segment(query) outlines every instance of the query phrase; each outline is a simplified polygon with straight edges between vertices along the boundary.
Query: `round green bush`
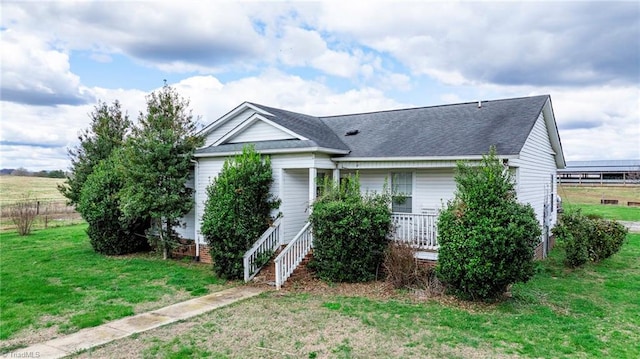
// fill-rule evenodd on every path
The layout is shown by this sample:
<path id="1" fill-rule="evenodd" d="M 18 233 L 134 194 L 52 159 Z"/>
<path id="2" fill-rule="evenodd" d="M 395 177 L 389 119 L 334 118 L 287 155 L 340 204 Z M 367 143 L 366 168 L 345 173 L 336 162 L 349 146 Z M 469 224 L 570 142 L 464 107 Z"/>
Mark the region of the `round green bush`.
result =
<path id="1" fill-rule="evenodd" d="M 480 165 L 472 167 L 462 163 L 458 164 L 456 179 L 457 187 L 455 198 L 449 202 L 438 218 L 438 235 L 439 251 L 436 271 L 439 279 L 446 284 L 449 292 L 465 300 L 484 300 L 497 298 L 502 295 L 511 283 L 530 280 L 534 273 L 533 253 L 540 240 L 541 231 L 533 209 L 530 205 L 521 204 L 516 201 L 514 187 L 511 178 L 495 155 L 493 148 L 488 156 L 484 156 Z"/>
<path id="2" fill-rule="evenodd" d="M 558 224 L 554 227 L 553 232 L 564 249 L 565 253 L 564 264 L 568 267 L 578 267 L 590 261 L 594 262 L 598 262 L 609 257 L 618 252 L 621 248 L 628 232 L 626 228 L 618 222 L 604 219 L 598 216 L 583 215 L 580 210 L 563 213 Z"/>
<path id="3" fill-rule="evenodd" d="M 315 202 L 313 206 L 313 210 L 309 218 L 313 229 L 314 241 L 313 258 L 309 265 L 319 278 L 333 282 L 365 282 L 375 279 L 384 258 L 384 254 L 389 242 L 388 236 L 391 226 L 391 212 L 388 199 L 382 195 L 361 196 L 355 179 L 351 180 L 352 189 L 335 196 L 327 195 Z"/>

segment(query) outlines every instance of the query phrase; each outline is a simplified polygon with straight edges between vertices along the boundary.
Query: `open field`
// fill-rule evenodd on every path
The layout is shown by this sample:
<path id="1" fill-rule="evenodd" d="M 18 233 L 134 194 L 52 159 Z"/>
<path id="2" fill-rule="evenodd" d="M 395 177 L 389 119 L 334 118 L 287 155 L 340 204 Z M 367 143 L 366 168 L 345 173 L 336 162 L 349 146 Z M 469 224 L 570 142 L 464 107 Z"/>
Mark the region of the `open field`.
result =
<path id="1" fill-rule="evenodd" d="M 621 205 L 626 206 L 628 201 L 640 202 L 640 185 L 634 186 L 628 186 L 624 187 L 620 186 L 610 186 L 596 187 L 560 185 L 558 187 L 558 195 L 560 195 L 564 203 L 575 204 L 600 204 L 600 199 L 617 199 Z"/>
<path id="2" fill-rule="evenodd" d="M 561 197 L 563 201 L 563 206 L 565 210 L 575 209 L 580 208 L 583 213 L 599 215 L 608 219 L 614 219 L 626 221 L 640 221 L 640 207 L 627 206 L 627 201 L 640 202 L 640 186 L 633 186 L 621 187 L 617 186 L 595 187 L 582 187 L 561 185 L 558 189 L 558 193 Z M 617 199 L 620 205 L 601 205 L 599 200 L 604 199 Z"/>
<path id="3" fill-rule="evenodd" d="M 13 203 L 23 198 L 27 194 L 32 199 L 40 200 L 49 202 L 66 201 L 66 200 L 57 189 L 57 185 L 64 183 L 64 179 L 23 176 L 0 176 L 0 196 L 3 206 Z"/>
<path id="4" fill-rule="evenodd" d="M 190 262 L 164 261 L 159 257 L 149 254 L 107 257 L 93 252 L 85 232 L 86 225 L 77 225 L 37 231 L 25 238 L 6 232 L 0 234 L 0 250 L 2 262 L 0 269 L 0 281 L 2 286 L 0 294 L 0 353 L 84 328 L 98 325 L 104 322 L 157 308 L 223 288 L 224 282 L 214 277 L 210 265 Z"/>
<path id="5" fill-rule="evenodd" d="M 33 225 L 33 229 L 40 229 L 81 223 L 82 220 L 79 214 L 75 212 L 74 208 L 66 205 L 66 199 L 58 190 L 56 185 L 64 183 L 64 179 L 45 178 L 37 177 L 7 176 L 0 176 L 0 230 L 8 230 L 16 228 L 10 217 L 11 206 L 15 203 L 25 199 L 27 195 L 29 200 L 37 202 L 38 215 Z"/>

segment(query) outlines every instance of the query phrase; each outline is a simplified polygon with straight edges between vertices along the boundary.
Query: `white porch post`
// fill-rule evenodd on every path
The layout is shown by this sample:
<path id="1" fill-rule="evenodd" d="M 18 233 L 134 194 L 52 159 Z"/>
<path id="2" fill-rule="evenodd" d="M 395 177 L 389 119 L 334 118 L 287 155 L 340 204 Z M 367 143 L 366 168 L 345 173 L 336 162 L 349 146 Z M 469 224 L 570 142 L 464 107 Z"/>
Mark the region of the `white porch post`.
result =
<path id="1" fill-rule="evenodd" d="M 339 168 L 335 168 L 334 170 L 333 168 L 333 179 L 334 183 L 339 183 L 340 179 L 340 170 Z"/>
<path id="2" fill-rule="evenodd" d="M 317 173 L 317 169 L 315 168 L 309 168 L 309 211 L 311 211 L 312 205 L 316 198 L 316 187 Z"/>
<path id="3" fill-rule="evenodd" d="M 280 207 L 284 209 L 285 203 L 284 205 L 285 198 L 284 200 L 285 182 L 285 170 L 282 168 L 280 168 L 279 171 L 278 195 L 278 197 L 283 200 Z M 279 245 L 285 244 L 285 237 L 287 234 L 285 231 L 285 221 L 286 219 L 283 212 L 283 216 L 281 224 L 279 228 L 280 233 L 279 240 Z"/>

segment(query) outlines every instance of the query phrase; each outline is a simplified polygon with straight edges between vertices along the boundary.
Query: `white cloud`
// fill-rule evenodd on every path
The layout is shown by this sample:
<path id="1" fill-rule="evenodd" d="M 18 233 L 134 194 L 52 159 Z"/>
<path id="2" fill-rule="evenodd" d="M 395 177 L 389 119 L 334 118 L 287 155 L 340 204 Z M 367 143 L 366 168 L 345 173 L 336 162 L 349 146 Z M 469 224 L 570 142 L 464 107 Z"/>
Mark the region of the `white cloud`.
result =
<path id="1" fill-rule="evenodd" d="M 479 83 L 494 83 L 506 85 L 566 85 L 579 86 L 605 83 L 612 84 L 636 83 L 640 78 L 640 47 L 634 45 L 640 37 L 640 8 L 633 2 L 599 3 L 587 2 L 555 3 L 551 8 L 547 2 L 509 3 L 464 2 L 450 3 L 418 2 L 404 3 L 371 2 L 364 6 L 358 3 L 330 3 L 325 3 L 318 15 L 311 20 L 322 30 L 348 38 L 383 53 L 389 53 L 418 75 L 422 74 L 432 76 L 448 84 Z"/>
<path id="2" fill-rule="evenodd" d="M 294 66 L 309 66 L 322 71 L 327 74 L 347 78 L 355 78 L 358 74 L 360 69 L 362 57 L 359 58 L 347 52 L 331 50 L 327 43 L 317 31 L 304 29 L 291 26 L 287 26 L 284 31 L 282 38 L 277 40 L 279 58 L 285 65 Z"/>
<path id="3" fill-rule="evenodd" d="M 19 103 L 50 106 L 60 104 L 83 104 L 91 99 L 85 88 L 81 86 L 79 77 L 70 71 L 69 58 L 66 53 L 52 48 L 41 39 L 35 36 L 11 29 L 2 32 L 0 40 L 2 51 L 0 57 L 2 83 L 1 81 L 2 99 Z"/>
<path id="4" fill-rule="evenodd" d="M 56 40 L 67 49 L 90 49 L 106 54 L 116 53 L 127 55 L 153 65 L 162 65 L 166 69 L 184 71 L 187 64 L 216 71 L 221 67 L 251 60 L 265 51 L 265 40 L 254 30 L 252 21 L 245 13 L 241 4 L 230 2 L 207 3 L 203 2 L 142 2 L 121 3 L 101 2 L 26 2 L 3 5 L 3 26 L 26 28 L 44 38 Z"/>
<path id="5" fill-rule="evenodd" d="M 193 77 L 177 83 L 176 87 L 183 96 L 190 98 L 194 114 L 202 114 L 203 123 L 208 124 L 245 101 L 253 102 L 316 116 L 335 114 L 371 111 L 403 107 L 402 104 L 385 96 L 382 91 L 371 88 L 365 88 L 340 92 L 335 91 L 323 83 L 283 73 L 277 70 L 269 70 L 258 75 L 224 83 L 212 76 Z"/>

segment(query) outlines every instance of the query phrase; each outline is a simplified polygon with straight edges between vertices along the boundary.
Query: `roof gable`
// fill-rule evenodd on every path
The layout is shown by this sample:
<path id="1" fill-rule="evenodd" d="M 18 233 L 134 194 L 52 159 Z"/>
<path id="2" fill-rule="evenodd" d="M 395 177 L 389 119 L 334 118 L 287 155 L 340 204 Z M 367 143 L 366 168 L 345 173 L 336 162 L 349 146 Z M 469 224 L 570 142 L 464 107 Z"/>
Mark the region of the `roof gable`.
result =
<path id="1" fill-rule="evenodd" d="M 296 133 L 285 127 L 273 122 L 259 114 L 254 114 L 213 143 L 214 146 L 230 143 L 259 142 L 262 141 L 287 140 L 291 139 L 306 140 L 308 139 Z"/>

